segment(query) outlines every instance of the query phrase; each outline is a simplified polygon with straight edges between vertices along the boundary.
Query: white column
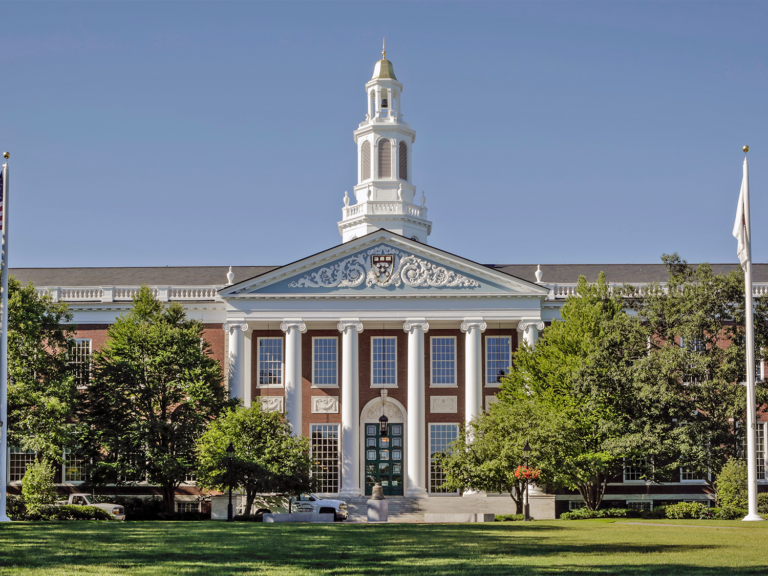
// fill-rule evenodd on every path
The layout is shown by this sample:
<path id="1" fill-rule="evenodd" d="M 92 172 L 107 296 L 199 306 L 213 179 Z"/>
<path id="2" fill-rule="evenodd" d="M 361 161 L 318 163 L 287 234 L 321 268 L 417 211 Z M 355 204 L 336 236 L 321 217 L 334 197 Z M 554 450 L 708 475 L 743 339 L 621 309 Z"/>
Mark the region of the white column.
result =
<path id="1" fill-rule="evenodd" d="M 363 324 L 357 319 L 342 319 L 337 326 L 338 330 L 343 333 L 342 342 L 342 362 L 341 405 L 342 426 L 341 441 L 342 467 L 342 485 L 339 497 L 359 497 L 361 493 L 360 475 L 359 418 L 359 375 L 358 352 L 358 334 L 363 331 Z"/>
<path id="2" fill-rule="evenodd" d="M 372 119 L 373 117 L 373 96 L 372 92 L 368 92 L 367 94 L 367 98 L 368 102 L 367 101 L 368 113 L 368 119 Z"/>
<path id="3" fill-rule="evenodd" d="M 243 364 L 243 402 L 245 407 L 251 407 L 252 403 L 252 360 L 253 338 L 253 330 L 247 330 L 244 335 Z"/>
<path id="4" fill-rule="evenodd" d="M 465 343 L 465 421 L 468 425 L 482 410 L 482 357 L 481 334 L 485 331 L 487 326 L 482 318 L 467 318 L 461 325 L 461 331 L 466 334 Z"/>
<path id="5" fill-rule="evenodd" d="M 243 321 L 226 322 L 222 327 L 228 335 L 228 357 L 227 366 L 229 397 L 234 398 L 244 399 L 244 383 L 245 379 L 244 352 L 244 334 L 248 329 L 247 323 Z"/>
<path id="6" fill-rule="evenodd" d="M 543 321 L 536 319 L 532 320 L 522 320 L 518 325 L 518 330 L 523 331 L 523 340 L 529 347 L 534 348 L 537 341 L 539 331 L 544 329 L 545 325 Z"/>
<path id="7" fill-rule="evenodd" d="M 429 326 L 425 319 L 408 319 L 403 326 L 404 331 L 408 333 L 408 371 L 407 394 L 407 443 L 406 447 L 407 461 L 407 485 L 406 496 L 426 496 L 426 471 L 428 464 L 426 456 L 426 444 L 425 431 L 426 427 L 425 406 L 424 334 L 428 332 Z"/>
<path id="8" fill-rule="evenodd" d="M 285 356 L 285 402 L 286 418 L 292 429 L 293 435 L 302 436 L 302 370 L 301 337 L 306 330 L 306 326 L 301 319 L 287 319 L 281 325 L 281 329 L 285 334 L 286 347 Z"/>
<path id="9" fill-rule="evenodd" d="M 375 118 L 381 117 L 381 97 L 382 99 L 381 91 L 381 87 L 376 85 L 375 90 Z"/>

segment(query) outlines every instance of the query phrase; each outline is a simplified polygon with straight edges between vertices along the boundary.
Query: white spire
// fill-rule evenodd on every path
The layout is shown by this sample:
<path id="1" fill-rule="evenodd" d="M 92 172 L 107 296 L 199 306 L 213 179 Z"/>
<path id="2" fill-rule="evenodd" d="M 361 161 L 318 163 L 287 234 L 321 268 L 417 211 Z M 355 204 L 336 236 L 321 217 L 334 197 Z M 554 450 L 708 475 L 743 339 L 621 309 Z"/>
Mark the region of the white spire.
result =
<path id="1" fill-rule="evenodd" d="M 382 50 L 383 58 L 376 63 L 372 79 L 366 83 L 367 112 L 364 120 L 354 132 L 358 158 L 357 184 L 354 188 L 355 204 L 349 205 L 345 202 L 342 219 L 338 224 L 339 231 L 345 242 L 383 228 L 424 243 L 431 232 L 432 223 L 427 218 L 426 200 L 422 191 L 420 205 L 416 204 L 417 187 L 412 183 L 413 157 L 412 148 L 417 134 L 402 118 L 402 97 L 403 85 L 397 80 L 392 63 L 386 59 L 386 51 Z"/>

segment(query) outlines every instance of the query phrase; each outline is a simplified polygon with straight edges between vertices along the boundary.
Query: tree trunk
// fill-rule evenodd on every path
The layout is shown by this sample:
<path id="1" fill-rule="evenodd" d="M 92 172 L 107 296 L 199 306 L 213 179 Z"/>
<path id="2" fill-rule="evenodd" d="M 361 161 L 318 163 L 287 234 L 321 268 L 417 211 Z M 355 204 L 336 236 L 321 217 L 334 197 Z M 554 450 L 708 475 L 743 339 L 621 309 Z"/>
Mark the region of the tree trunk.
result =
<path id="1" fill-rule="evenodd" d="M 163 499 L 166 512 L 171 513 L 175 512 L 175 483 L 170 483 L 168 484 L 163 484 L 162 489 Z"/>
<path id="2" fill-rule="evenodd" d="M 254 490 L 246 489 L 246 500 L 244 509 L 243 514 L 247 516 L 251 514 L 254 499 L 256 494 Z"/>
<path id="3" fill-rule="evenodd" d="M 523 500 L 522 493 L 520 490 L 519 485 L 513 485 L 509 491 L 510 495 L 513 500 L 515 504 L 515 514 L 523 514 Z"/>

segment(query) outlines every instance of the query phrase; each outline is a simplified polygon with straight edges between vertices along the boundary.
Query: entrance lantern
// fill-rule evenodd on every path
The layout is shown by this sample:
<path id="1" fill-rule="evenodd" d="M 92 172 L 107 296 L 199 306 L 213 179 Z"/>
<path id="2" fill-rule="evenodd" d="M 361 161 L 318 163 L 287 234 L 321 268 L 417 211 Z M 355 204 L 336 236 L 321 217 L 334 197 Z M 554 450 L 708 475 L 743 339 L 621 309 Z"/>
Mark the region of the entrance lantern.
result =
<path id="1" fill-rule="evenodd" d="M 383 437 L 387 437 L 388 435 L 388 418 L 384 415 L 383 415 L 379 418 L 380 428 L 380 436 Z"/>

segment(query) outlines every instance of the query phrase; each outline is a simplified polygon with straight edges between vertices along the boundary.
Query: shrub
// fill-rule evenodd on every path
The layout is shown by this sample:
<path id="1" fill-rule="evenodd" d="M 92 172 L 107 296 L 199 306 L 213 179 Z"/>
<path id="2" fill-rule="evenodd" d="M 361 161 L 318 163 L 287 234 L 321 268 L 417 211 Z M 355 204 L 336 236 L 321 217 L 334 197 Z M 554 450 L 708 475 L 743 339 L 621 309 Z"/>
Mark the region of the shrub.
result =
<path id="1" fill-rule="evenodd" d="M 671 505 L 665 507 L 666 518 L 673 519 L 708 519 L 712 516 L 711 511 L 706 504 L 697 502 L 682 502 Z"/>
<path id="2" fill-rule="evenodd" d="M 524 521 L 524 514 L 504 514 L 502 515 L 495 515 L 495 521 L 497 522 L 520 521 Z"/>
<path id="3" fill-rule="evenodd" d="M 590 510 L 586 508 L 582 508 L 561 514 L 561 519 L 568 520 L 593 519 L 596 518 L 621 518 L 626 517 L 630 511 L 626 509 L 613 508 L 596 510 Z"/>
<path id="4" fill-rule="evenodd" d="M 25 520 L 40 521 L 49 521 L 60 520 L 64 521 L 75 520 L 95 520 L 108 521 L 113 519 L 111 514 L 105 510 L 91 506 L 64 505 L 60 506 L 45 506 L 41 507 L 35 512 L 29 512 L 21 519 Z"/>
<path id="5" fill-rule="evenodd" d="M 768 514 L 768 493 L 758 493 L 758 513 L 763 514 Z"/>
<path id="6" fill-rule="evenodd" d="M 56 500 L 56 488 L 53 481 L 55 472 L 47 459 L 43 458 L 28 465 L 22 480 L 22 493 L 28 513 L 33 515 L 38 513 L 45 507 L 54 504 Z"/>
<path id="7" fill-rule="evenodd" d="M 721 520 L 738 520 L 744 518 L 747 514 L 747 509 L 739 508 L 722 508 L 716 507 L 710 509 L 711 517 L 712 519 Z"/>
<path id="8" fill-rule="evenodd" d="M 8 517 L 15 521 L 23 520 L 27 515 L 26 505 L 22 497 L 14 495 L 7 495 L 6 504 L 6 512 Z"/>
<path id="9" fill-rule="evenodd" d="M 730 458 L 722 469 L 714 484 L 717 497 L 717 503 L 719 507 L 730 509 L 746 509 L 748 506 L 748 485 L 747 466 L 746 462 L 738 459 Z"/>

